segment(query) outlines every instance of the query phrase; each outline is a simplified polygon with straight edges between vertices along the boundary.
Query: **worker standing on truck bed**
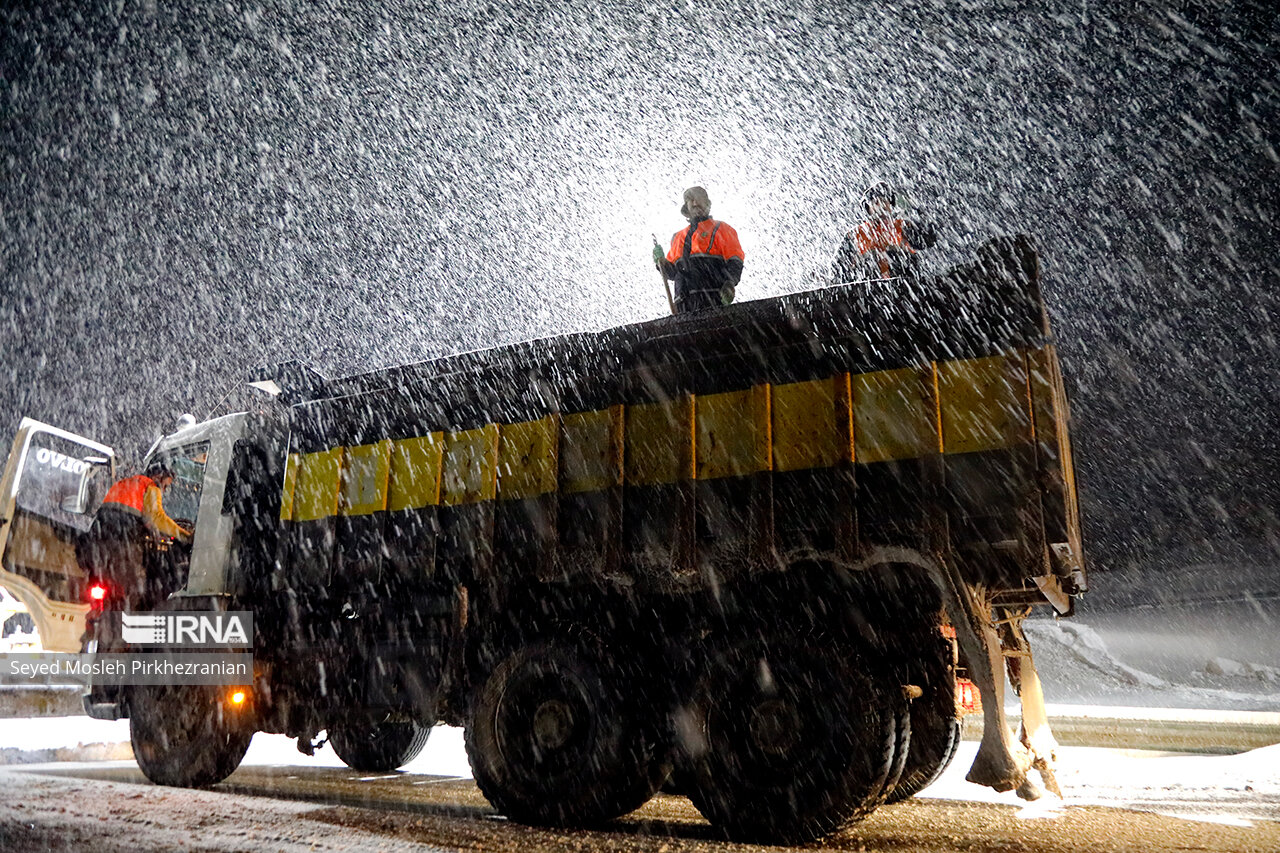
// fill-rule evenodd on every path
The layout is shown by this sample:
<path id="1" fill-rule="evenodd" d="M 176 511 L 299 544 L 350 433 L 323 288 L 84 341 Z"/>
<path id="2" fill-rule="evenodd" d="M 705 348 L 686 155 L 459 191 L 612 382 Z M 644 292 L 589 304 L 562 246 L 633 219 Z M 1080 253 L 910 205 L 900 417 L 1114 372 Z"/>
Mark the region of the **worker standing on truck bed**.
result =
<path id="1" fill-rule="evenodd" d="M 664 256 L 660 246 L 655 245 L 653 255 L 656 266 L 675 281 L 674 313 L 683 313 L 732 303 L 743 270 L 744 254 L 735 229 L 726 223 L 710 218 L 711 201 L 704 187 L 696 186 L 685 190 L 680 213 L 690 221 L 687 227 L 673 235 L 669 249 Z"/>
<path id="2" fill-rule="evenodd" d="M 109 489 L 96 515 L 86 541 L 80 549 L 80 563 L 91 575 L 138 593 L 145 592 L 145 576 L 143 562 L 143 544 L 147 534 L 190 542 L 191 533 L 171 518 L 163 507 L 163 493 L 174 481 L 174 472 L 161 463 L 154 463 L 145 473 L 120 480 Z"/>
<path id="3" fill-rule="evenodd" d="M 915 275 L 918 267 L 917 251 L 933 247 L 936 241 L 936 233 L 930 225 L 906 220 L 896 205 L 896 194 L 886 182 L 880 181 L 871 186 L 863 195 L 863 205 L 867 219 L 846 235 L 834 261 L 835 283 Z"/>

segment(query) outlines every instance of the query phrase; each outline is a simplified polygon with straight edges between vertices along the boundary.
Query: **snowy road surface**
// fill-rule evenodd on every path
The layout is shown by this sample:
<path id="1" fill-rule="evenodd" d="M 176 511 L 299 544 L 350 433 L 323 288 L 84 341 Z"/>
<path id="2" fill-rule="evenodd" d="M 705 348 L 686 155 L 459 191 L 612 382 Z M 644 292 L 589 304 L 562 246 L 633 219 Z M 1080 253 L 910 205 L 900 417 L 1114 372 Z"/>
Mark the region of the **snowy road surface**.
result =
<path id="1" fill-rule="evenodd" d="M 128 721 L 106 722 L 80 718 L 0 719 L 0 785 L 8 793 L 0 803 L 0 851 L 201 849 L 206 850 L 618 850 L 750 850 L 718 841 L 687 799 L 661 796 L 606 832 L 547 832 L 516 826 L 494 814 L 470 781 L 459 729 L 435 729 L 426 751 L 400 774 L 359 774 L 345 768 L 328 747 L 307 759 L 283 736 L 256 735 L 242 769 L 210 791 L 180 791 L 147 785 L 131 760 L 31 765 L 76 755 L 112 758 L 127 749 Z M 884 809 L 825 844 L 830 849 L 1073 851 L 1146 851 L 1151 850 L 1280 851 L 1280 743 L 1229 756 L 1064 746 L 1059 753 L 1059 780 L 1066 796 L 1029 805 L 963 781 L 976 744 L 967 741 L 949 771 L 917 800 Z M 1268 738 L 1280 715 L 1280 674 L 1269 655 L 1270 635 L 1215 647 L 1177 639 L 1191 625 L 1167 616 L 1124 634 L 1127 622 L 1038 620 L 1028 626 L 1051 701 L 1073 703 L 1050 706 L 1056 718 L 1135 714 L 1203 734 L 1203 740 L 1183 747 L 1211 750 L 1240 744 L 1240 723 L 1246 720 Z M 1139 743 L 1130 727 L 1125 745 Z"/>
<path id="2" fill-rule="evenodd" d="M 68 850 L 135 851 L 157 849 L 325 851 L 368 849 L 398 850 L 701 851 L 770 849 L 722 843 L 685 798 L 660 795 L 635 814 L 599 831 L 548 831 L 518 826 L 494 814 L 469 779 L 435 773 L 360 774 L 343 768 L 250 762 L 213 790 L 189 791 L 147 785 L 132 762 L 105 762 L 0 768 L 0 785 L 9 793 L 0 804 L 0 850 Z M 1031 805 L 964 783 L 963 774 L 975 745 L 965 743 L 963 754 L 926 796 L 881 810 L 821 845 L 832 850 L 950 851 L 955 850 L 1080 851 L 1133 851 L 1196 850 L 1244 853 L 1280 850 L 1280 745 L 1235 756 L 1190 756 L 1065 747 L 1059 771 L 1066 801 L 1048 798 Z M 439 741 L 419 762 L 446 771 L 457 758 L 456 732 L 438 729 Z M 253 762 L 273 762 L 286 743 L 268 737 L 253 747 Z"/>

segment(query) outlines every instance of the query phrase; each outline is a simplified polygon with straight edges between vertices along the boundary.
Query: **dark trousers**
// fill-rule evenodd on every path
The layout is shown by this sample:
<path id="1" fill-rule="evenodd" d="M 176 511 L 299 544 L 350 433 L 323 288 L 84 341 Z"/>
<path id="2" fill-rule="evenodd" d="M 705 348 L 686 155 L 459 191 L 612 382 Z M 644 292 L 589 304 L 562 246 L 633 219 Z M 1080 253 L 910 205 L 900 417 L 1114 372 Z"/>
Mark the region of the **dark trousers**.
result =
<path id="1" fill-rule="evenodd" d="M 90 529 L 77 547 L 77 559 L 87 576 L 106 583 L 111 599 L 122 598 L 136 599 L 146 592 L 146 547 L 149 536 L 146 526 L 139 517 L 125 510 L 117 509 L 110 503 L 100 508 Z"/>
<path id="2" fill-rule="evenodd" d="M 722 302 L 718 288 L 713 290 L 705 289 L 688 289 L 677 286 L 676 290 L 675 309 L 677 314 L 686 313 L 721 306 Z"/>

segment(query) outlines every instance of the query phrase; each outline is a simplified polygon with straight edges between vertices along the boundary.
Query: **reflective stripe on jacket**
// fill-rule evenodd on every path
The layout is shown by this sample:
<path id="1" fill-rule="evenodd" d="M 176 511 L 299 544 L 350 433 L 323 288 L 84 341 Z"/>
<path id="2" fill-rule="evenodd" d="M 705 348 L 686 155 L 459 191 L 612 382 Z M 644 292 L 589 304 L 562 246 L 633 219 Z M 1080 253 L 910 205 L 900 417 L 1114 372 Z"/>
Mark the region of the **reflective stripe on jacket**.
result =
<path id="1" fill-rule="evenodd" d="M 859 252 L 864 256 L 873 252 L 882 277 L 890 277 L 891 269 L 887 253 L 891 248 L 914 254 L 915 250 L 906 238 L 904 220 L 895 218 L 889 221 L 880 220 L 861 222 L 854 235 L 855 241 Z"/>

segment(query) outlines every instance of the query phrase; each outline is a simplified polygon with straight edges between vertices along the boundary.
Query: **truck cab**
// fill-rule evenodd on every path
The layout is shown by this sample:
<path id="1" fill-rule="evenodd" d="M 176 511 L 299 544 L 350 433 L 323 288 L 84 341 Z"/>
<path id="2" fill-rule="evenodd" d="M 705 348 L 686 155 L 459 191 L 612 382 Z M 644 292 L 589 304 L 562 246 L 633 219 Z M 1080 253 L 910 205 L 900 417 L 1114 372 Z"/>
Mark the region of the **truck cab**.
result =
<path id="1" fill-rule="evenodd" d="M 270 489 L 280 487 L 270 479 L 279 475 L 269 461 L 279 457 L 286 431 L 271 418 L 255 413 L 242 412 L 184 426 L 156 442 L 143 461 L 144 469 L 161 462 L 174 473 L 174 481 L 164 495 L 164 505 L 169 516 L 194 534 L 185 552 L 172 561 L 174 574 L 169 580 L 169 595 L 184 597 L 226 596 L 238 590 L 244 576 L 242 564 L 258 546 L 246 550 L 242 537 L 237 536 L 243 525 L 264 518 L 259 513 L 270 512 Z M 264 532 L 273 525 L 262 524 Z"/>
<path id="2" fill-rule="evenodd" d="M 240 412 L 198 423 L 182 422 L 176 431 L 157 440 L 143 460 L 143 471 L 160 463 L 175 476 L 162 497 L 166 514 L 193 535 L 188 543 L 150 535 L 144 544 L 141 567 L 146 576 L 146 601 L 131 589 L 116 589 L 105 583 L 87 618 L 87 649 L 100 652 L 129 650 L 121 638 L 120 613 L 127 610 L 224 609 L 231 596 L 243 589 L 250 561 L 261 577 L 274 546 L 270 539 L 271 489 L 278 491 L 278 471 L 268 462 L 279 449 L 270 447 L 275 442 L 283 443 L 285 432 L 273 419 L 256 413 Z M 128 714 L 124 689 L 95 683 L 85 698 L 86 711 L 95 718 L 117 719 Z"/>
<path id="3" fill-rule="evenodd" d="M 31 419 L 21 421 L 0 484 L 0 583 L 30 612 L 44 650 L 63 652 L 125 650 L 120 638 L 119 612 L 141 605 L 133 589 L 119 588 L 88 570 L 83 550 L 91 537 L 96 512 L 116 476 L 116 453 L 106 445 Z M 282 453 L 286 432 L 272 417 L 242 411 L 195 424 L 186 417 L 177 430 L 156 441 L 143 460 L 143 470 L 160 461 L 175 474 L 162 499 L 167 514 L 194 534 L 189 544 L 153 535 L 143 543 L 141 570 L 172 603 L 157 603 L 159 607 L 218 602 L 240 588 L 251 560 L 260 572 L 273 547 L 264 541 L 278 507 L 279 473 L 269 462 Z M 93 717 L 115 719 L 125 715 L 120 690 L 97 685 L 85 697 L 86 710 Z M 253 525 L 253 536 L 241 536 L 247 525 Z"/>

